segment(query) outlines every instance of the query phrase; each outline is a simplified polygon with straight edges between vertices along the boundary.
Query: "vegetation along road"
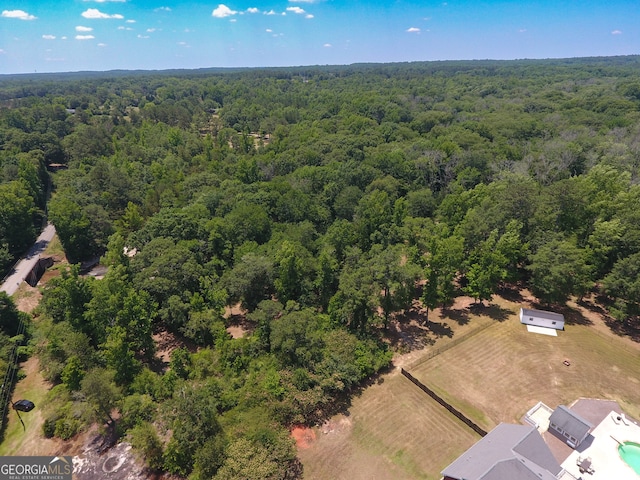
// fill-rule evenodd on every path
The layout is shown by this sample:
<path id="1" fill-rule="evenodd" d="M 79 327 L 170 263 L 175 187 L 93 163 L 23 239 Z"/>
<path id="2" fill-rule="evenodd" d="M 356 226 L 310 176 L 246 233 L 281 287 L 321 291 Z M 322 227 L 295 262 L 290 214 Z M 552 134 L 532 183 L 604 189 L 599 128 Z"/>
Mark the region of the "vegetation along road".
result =
<path id="1" fill-rule="evenodd" d="M 35 243 L 28 252 L 14 267 L 5 279 L 0 287 L 0 291 L 6 292 L 8 295 L 12 295 L 18 288 L 21 282 L 25 280 L 40 258 L 41 255 L 55 235 L 55 228 L 53 224 L 49 223 L 38 237 Z"/>

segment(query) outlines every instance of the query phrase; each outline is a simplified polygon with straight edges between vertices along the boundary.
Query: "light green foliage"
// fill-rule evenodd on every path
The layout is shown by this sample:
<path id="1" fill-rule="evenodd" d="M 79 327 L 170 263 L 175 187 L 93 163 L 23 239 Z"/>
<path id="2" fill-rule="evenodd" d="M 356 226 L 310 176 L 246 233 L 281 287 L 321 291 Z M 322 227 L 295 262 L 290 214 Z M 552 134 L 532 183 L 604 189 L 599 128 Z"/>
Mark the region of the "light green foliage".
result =
<path id="1" fill-rule="evenodd" d="M 134 427 L 129 433 L 132 446 L 141 452 L 148 466 L 154 470 L 160 470 L 163 465 L 162 458 L 163 452 L 162 447 L 162 443 L 153 425 L 147 422 L 142 422 Z"/>
<path id="2" fill-rule="evenodd" d="M 33 218 L 35 214 L 35 202 L 24 183 L 20 181 L 14 181 L 6 183 L 0 184 L 0 245 L 5 245 L 10 254 L 14 255 L 25 250 L 36 237 L 33 222 Z"/>

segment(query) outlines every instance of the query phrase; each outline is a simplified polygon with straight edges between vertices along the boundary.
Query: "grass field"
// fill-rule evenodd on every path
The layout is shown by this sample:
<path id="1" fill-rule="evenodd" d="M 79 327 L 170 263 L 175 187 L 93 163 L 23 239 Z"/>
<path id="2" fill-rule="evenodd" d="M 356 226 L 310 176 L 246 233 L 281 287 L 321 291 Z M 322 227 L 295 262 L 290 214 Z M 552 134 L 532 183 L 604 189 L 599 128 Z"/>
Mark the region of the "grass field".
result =
<path id="1" fill-rule="evenodd" d="M 576 311 L 583 324 L 569 324 L 556 338 L 529 333 L 519 322 L 517 313 L 522 304 L 495 297 L 491 308 L 454 308 L 441 317 L 439 313 L 431 313 L 430 318 L 445 335 L 433 335 L 423 330 L 415 334 L 430 337 L 422 343 L 431 346 L 413 352 L 395 361 L 488 431 L 500 422 L 518 423 L 527 410 L 540 400 L 552 407 L 584 397 L 615 399 L 630 416 L 640 419 L 640 345 L 610 332 L 600 317 L 591 321 Z M 479 438 L 476 434 L 396 371 L 381 378 L 385 381 L 365 389 L 360 396 L 353 399 L 348 416 L 335 417 L 330 424 L 338 426 L 331 433 L 321 433 L 324 428 L 316 428 L 316 441 L 298 453 L 305 467 L 305 479 L 440 479 L 439 472 Z M 564 359 L 570 359 L 570 367 L 563 365 Z M 442 352 L 432 357 L 434 351 Z"/>
<path id="2" fill-rule="evenodd" d="M 326 480 L 343 479 L 357 480 L 372 479 L 383 480 L 440 479 L 439 472 L 446 463 L 456 458 L 460 453 L 481 438 L 447 412 L 438 404 L 396 371 L 382 377 L 385 382 L 370 387 L 353 400 L 349 416 L 340 416 L 331 420 L 335 430 L 326 434 L 317 428 L 317 440 L 310 448 L 298 451 L 305 468 L 305 478 Z"/>

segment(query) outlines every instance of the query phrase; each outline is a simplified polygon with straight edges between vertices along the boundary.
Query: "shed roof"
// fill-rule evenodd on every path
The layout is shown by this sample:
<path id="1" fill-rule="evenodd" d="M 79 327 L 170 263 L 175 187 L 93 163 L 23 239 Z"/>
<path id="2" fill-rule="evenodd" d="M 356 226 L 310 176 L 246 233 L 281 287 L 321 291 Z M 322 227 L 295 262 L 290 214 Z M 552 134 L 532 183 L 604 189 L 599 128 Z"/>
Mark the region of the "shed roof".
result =
<path id="1" fill-rule="evenodd" d="M 495 480 L 508 478 L 512 480 L 530 480 L 536 478 L 540 480 L 554 480 L 561 469 L 554 457 L 537 430 L 530 426 L 501 423 L 441 472 L 443 476 L 456 479 L 475 480 Z"/>
<path id="2" fill-rule="evenodd" d="M 533 309 L 521 308 L 523 317 L 532 317 L 545 319 L 555 321 L 564 321 L 564 315 L 558 313 L 540 310 Z"/>
<path id="3" fill-rule="evenodd" d="M 577 439 L 583 439 L 584 437 L 594 425 L 564 405 L 560 405 L 554 410 L 549 419 L 550 422 L 556 425 L 565 432 Z"/>

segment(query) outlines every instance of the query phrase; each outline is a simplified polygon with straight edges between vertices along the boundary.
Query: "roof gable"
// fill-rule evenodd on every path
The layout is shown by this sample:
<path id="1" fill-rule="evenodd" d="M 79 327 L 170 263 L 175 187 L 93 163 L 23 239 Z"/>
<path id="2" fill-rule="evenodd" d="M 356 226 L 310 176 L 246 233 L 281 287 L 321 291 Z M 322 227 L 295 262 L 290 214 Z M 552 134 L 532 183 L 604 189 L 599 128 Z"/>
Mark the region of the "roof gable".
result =
<path id="1" fill-rule="evenodd" d="M 534 428 L 530 433 L 519 442 L 513 449 L 514 452 L 520 455 L 544 470 L 556 475 L 561 472 L 562 468 L 558 463 L 542 437 Z"/>
<path id="2" fill-rule="evenodd" d="M 534 427 L 501 423 L 440 473 L 445 477 L 469 480 L 489 480 L 509 478 L 511 480 L 528 480 L 534 478 L 546 480 L 555 478 L 556 474 L 561 471 L 560 465 L 556 462 L 541 436 Z M 501 476 L 496 476 L 501 472 L 505 473 Z"/>

